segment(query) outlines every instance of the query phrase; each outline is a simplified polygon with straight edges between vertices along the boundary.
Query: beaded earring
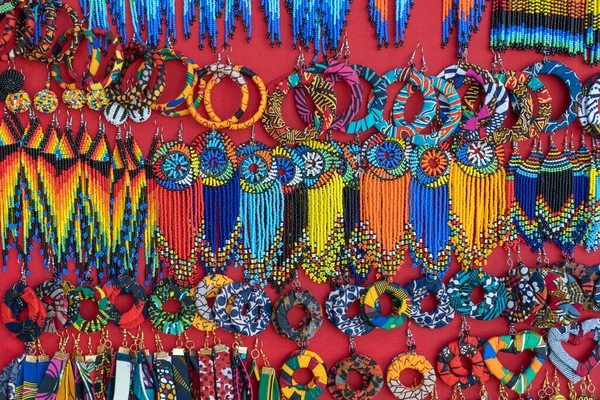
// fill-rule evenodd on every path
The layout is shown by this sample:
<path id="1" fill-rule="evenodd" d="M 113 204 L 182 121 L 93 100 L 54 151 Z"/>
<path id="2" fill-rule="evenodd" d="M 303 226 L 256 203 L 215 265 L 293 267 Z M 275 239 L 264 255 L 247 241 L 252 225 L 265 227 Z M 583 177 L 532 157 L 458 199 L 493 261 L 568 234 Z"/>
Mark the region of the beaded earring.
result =
<path id="1" fill-rule="evenodd" d="M 538 222 L 542 242 L 553 242 L 566 254 L 572 254 L 574 246 L 571 242 L 570 222 L 573 218 L 575 213 L 574 200 L 574 180 L 573 167 L 566 154 L 557 148 L 551 135 L 549 150 L 541 164 L 539 172 L 537 185 L 536 218 Z M 570 151 L 567 145 L 567 153 Z"/>
<path id="2" fill-rule="evenodd" d="M 20 159 L 22 172 L 21 181 L 22 192 L 19 201 L 20 202 L 23 221 L 28 221 L 23 228 L 23 246 L 30 246 L 30 238 L 40 237 L 44 238 L 43 248 L 51 250 L 51 255 L 60 260 L 59 253 L 55 251 L 53 238 L 48 233 L 53 231 L 54 225 L 48 219 L 51 212 L 47 203 L 47 193 L 41 184 L 43 173 L 47 172 L 50 176 L 54 171 L 52 166 L 41 158 L 44 148 L 48 142 L 48 134 L 52 128 L 52 124 L 48 127 L 48 131 L 45 132 L 32 110 L 30 113 L 29 126 L 23 130 L 20 151 Z M 19 235 L 18 230 L 13 232 L 13 239 Z"/>
<path id="3" fill-rule="evenodd" d="M 410 152 L 409 161 L 411 173 L 409 201 L 409 230 L 411 238 L 409 246 L 415 266 L 421 266 L 421 271 L 428 279 L 442 279 L 447 272 L 451 258 L 452 245 L 450 239 L 451 232 L 449 223 L 451 211 L 451 206 L 449 194 L 449 177 L 452 161 L 452 157 L 448 151 L 439 147 L 425 145 L 416 147 Z"/>
<path id="4" fill-rule="evenodd" d="M 284 196 L 283 247 L 277 263 L 275 265 L 270 284 L 280 292 L 297 277 L 297 268 L 302 263 L 306 245 L 304 231 L 307 225 L 307 189 L 304 183 L 305 165 L 296 148 L 281 145 L 271 148 L 271 153 L 276 172 L 276 179 L 280 182 Z"/>
<path id="5" fill-rule="evenodd" d="M 10 92 L 6 97 L 6 106 L 11 112 L 16 113 L 24 113 L 28 111 L 31 105 L 31 101 L 30 97 L 28 93 L 22 89 L 20 89 L 14 92 Z M 26 79 L 23 75 L 23 81 Z M 16 89 L 17 84 L 14 88 Z"/>
<path id="6" fill-rule="evenodd" d="M 589 208 L 590 218 L 585 236 L 585 243 L 587 251 L 596 250 L 600 244 L 600 190 L 598 190 L 600 187 L 600 145 L 597 138 L 592 138 L 592 158 L 590 172 Z"/>
<path id="7" fill-rule="evenodd" d="M 450 170 L 449 192 L 452 209 L 450 220 L 452 232 L 452 242 L 456 249 L 457 258 L 465 268 L 472 266 L 482 267 L 495 245 L 501 244 L 503 223 L 506 217 L 506 174 L 503 164 L 504 152 L 502 146 L 496 147 L 484 140 L 469 142 L 456 139 L 453 145 L 455 157 Z"/>
<path id="8" fill-rule="evenodd" d="M 265 286 L 271 277 L 282 250 L 283 243 L 284 195 L 281 182 L 277 178 L 276 165 L 273 161 L 272 155 L 266 145 L 253 140 L 237 147 L 237 153 L 240 177 L 241 192 L 240 207 L 239 211 L 241 227 L 241 262 L 245 268 L 244 273 L 245 281 L 252 285 Z"/>
<path id="9" fill-rule="evenodd" d="M 3 270 L 7 272 L 8 252 L 10 249 L 10 237 L 13 236 L 15 244 L 17 242 L 13 232 L 15 232 L 18 225 L 17 221 L 21 204 L 19 188 L 20 186 L 20 172 L 21 164 L 20 157 L 22 150 L 20 143 L 22 136 L 22 132 L 18 129 L 20 123 L 14 114 L 5 109 L 0 126 L 0 165 L 3 172 L 0 176 L 0 185 L 5 189 L 5 194 L 0 197 L 0 246 L 1 244 L 0 255 L 2 256 Z"/>
<path id="10" fill-rule="evenodd" d="M 15 67 L 11 68 L 9 63 L 9 68 L 0 74 L 0 101 L 5 100 L 9 94 L 17 93 L 23 89 L 24 84 L 25 80 L 25 76 L 14 68 Z"/>
<path id="11" fill-rule="evenodd" d="M 227 266 L 238 257 L 240 241 L 240 221 L 239 217 L 241 193 L 240 178 L 234 144 L 229 136 L 219 131 L 213 130 L 202 133 L 195 138 L 192 145 L 199 157 L 199 175 L 202 179 L 202 186 L 204 206 L 204 222 L 206 243 L 201 258 L 201 263 L 207 274 L 222 273 L 227 270 Z"/>
<path id="12" fill-rule="evenodd" d="M 371 260 L 371 265 L 377 267 L 377 277 L 383 277 L 391 279 L 403 262 L 408 232 L 409 204 L 409 187 L 410 177 L 408 161 L 411 149 L 403 139 L 387 137 L 380 133 L 371 136 L 363 146 L 363 156 L 365 160 L 365 170 L 360 179 L 360 198 L 361 216 L 365 229 L 372 244 L 364 249 L 366 259 Z"/>
<path id="13" fill-rule="evenodd" d="M 200 161 L 198 153 L 194 147 L 183 143 L 183 132 L 180 126 L 177 141 L 162 142 L 162 137 L 157 138 L 156 149 L 152 161 L 151 179 L 148 186 L 149 203 L 155 204 L 157 208 L 154 212 L 156 220 L 156 247 L 161 261 L 169 270 L 178 282 L 185 282 L 194 283 L 197 277 L 196 269 L 203 233 L 203 219 L 204 207 L 202 182 L 199 178 L 200 166 Z M 182 217 L 188 220 L 189 224 L 173 224 L 172 221 Z M 158 137 L 158 125 L 156 135 Z"/>
<path id="14" fill-rule="evenodd" d="M 326 141 L 309 140 L 298 146 L 298 152 L 304 163 L 305 168 L 304 183 L 307 189 L 307 217 L 306 234 L 307 246 L 306 261 L 302 265 L 306 274 L 315 282 L 322 283 L 338 276 L 344 247 L 343 236 L 344 232 L 343 185 L 342 177 L 339 173 L 341 155 L 336 148 Z"/>
<path id="15" fill-rule="evenodd" d="M 589 221 L 589 214 L 590 204 L 589 200 L 590 182 L 591 184 L 590 176 L 592 156 L 585 142 L 585 135 L 582 134 L 580 145 L 574 156 L 573 168 L 574 180 L 574 187 L 573 191 L 574 195 L 575 216 L 571 222 L 572 230 L 572 236 L 571 243 L 575 246 L 582 245 Z M 570 142 L 572 151 L 574 151 L 574 145 L 572 137 Z"/>
<path id="16" fill-rule="evenodd" d="M 50 89 L 50 79 L 51 75 L 49 70 L 48 72 L 47 79 L 45 84 L 45 88 L 37 93 L 34 98 L 34 105 L 37 110 L 42 113 L 46 114 L 50 114 L 55 112 L 58 106 L 58 97 L 55 92 Z"/>

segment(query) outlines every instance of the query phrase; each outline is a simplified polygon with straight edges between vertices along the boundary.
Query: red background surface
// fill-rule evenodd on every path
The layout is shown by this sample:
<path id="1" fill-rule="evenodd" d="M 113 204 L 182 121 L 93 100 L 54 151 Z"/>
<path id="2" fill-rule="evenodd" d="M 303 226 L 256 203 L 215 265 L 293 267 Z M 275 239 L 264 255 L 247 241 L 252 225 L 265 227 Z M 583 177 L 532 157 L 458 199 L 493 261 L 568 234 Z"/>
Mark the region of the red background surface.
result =
<path id="1" fill-rule="evenodd" d="M 348 20 L 348 37 L 351 51 L 350 62 L 364 64 L 381 74 L 394 67 L 405 67 L 418 41 L 423 43 L 430 75 L 457 61 L 455 39 L 443 50 L 440 45 L 442 0 L 417 1 L 412 13 L 403 47 L 378 50 L 373 28 L 368 20 L 367 0 L 354 0 Z M 299 52 L 291 47 L 290 17 L 282 6 L 282 48 L 270 48 L 266 33 L 266 24 L 255 0 L 252 41 L 248 45 L 240 26 L 232 45 L 231 59 L 233 63 L 246 65 L 256 72 L 268 83 L 287 75 L 293 68 Z M 357 351 L 374 357 L 384 370 L 394 356 L 407 350 L 406 339 L 406 325 L 392 331 L 377 330 L 364 337 L 355 338 Z M 320 354 L 329 366 L 348 355 L 348 338 L 327 321 L 308 347 Z M 460 328 L 460 319 L 458 315 L 451 324 L 439 330 L 429 330 L 412 325 L 419 351 L 434 363 L 439 350 L 447 343 L 456 339 Z M 489 9 L 485 12 L 480 31 L 471 42 L 468 60 L 491 69 L 492 55 L 489 49 L 489 32 L 491 13 Z M 265 351 L 272 365 L 279 367 L 290 352 L 297 349 L 296 343 L 280 337 L 270 325 L 261 337 L 265 344 Z M 217 113 L 222 116 L 230 115 L 238 106 L 239 91 L 233 83 L 226 80 L 215 90 L 214 99 Z M 196 33 L 189 41 L 182 41 L 181 24 L 181 4 L 177 6 L 180 39 L 175 48 L 182 51 L 201 65 L 216 62 L 216 55 L 210 50 L 199 50 Z M 26 75 L 25 89 L 32 95 L 43 88 L 46 71 L 43 65 L 19 59 L 16 64 Z M 484 322 L 469 320 L 474 335 L 489 337 L 508 333 L 508 327 L 503 320 Z M 167 88 L 161 99 L 166 100 L 177 94 L 183 86 L 183 69 L 174 63 L 167 63 Z M 12 338 L 4 327 L 0 327 L 0 338 L 4 345 L 0 355 L 0 366 L 24 351 L 22 343 Z M 522 69 L 543 57 L 535 52 L 511 52 L 503 56 L 506 69 Z M 549 78 L 543 78 L 553 95 L 553 117 L 557 116 L 566 106 L 565 90 L 558 82 Z M 144 151 L 148 150 L 154 132 L 153 117 L 150 121 L 133 127 L 133 135 Z M 491 256 L 485 270 L 499 276 L 508 270 L 506 251 L 498 247 Z M 8 271 L 0 281 L 0 293 L 4 293 L 20 277 L 15 251 L 10 256 Z M 583 82 L 597 70 L 584 64 L 581 58 L 551 57 L 572 66 Z M 36 249 L 33 253 L 32 274 L 27 281 L 30 286 L 36 285 L 46 279 L 42 265 L 42 260 Z M 408 253 L 407 260 L 394 279 L 403 285 L 420 276 L 419 270 L 412 268 Z M 301 272 L 302 287 L 311 291 L 323 305 L 329 292 L 329 286 L 312 284 Z M 158 123 L 163 125 L 165 140 L 176 139 L 180 121 L 158 116 Z M 529 362 L 529 354 L 518 356 L 499 355 L 501 360 L 516 373 Z M 185 140 L 189 142 L 204 129 L 189 117 L 182 119 Z M 575 252 L 577 261 L 595 265 L 600 261 L 597 253 L 585 253 L 581 248 Z M 43 334 L 41 340 L 47 353 L 52 354 L 56 349 L 58 338 L 55 334 Z M 288 97 L 284 107 L 284 117 L 293 126 L 302 126 L 294 112 Z M 595 344 L 586 342 L 576 348 L 566 346 L 574 355 L 586 358 Z M 84 115 L 90 127 L 90 132 L 95 133 L 99 114 L 86 108 Z M 237 144 L 250 139 L 251 130 L 229 132 Z M 338 107 L 346 107 L 348 90 L 342 85 L 335 86 L 339 97 Z M 143 324 L 147 345 L 152 351 L 155 347 L 149 320 Z M 271 145 L 275 144 L 259 124 L 256 128 L 256 138 Z M 544 370 L 554 371 L 548 360 L 543 370 L 534 383 L 532 393 L 536 393 L 544 378 Z M 115 326 L 109 326 L 112 341 L 117 347 L 121 342 L 122 335 Z M 437 387 L 441 399 L 450 399 L 450 390 L 438 379 Z M 192 329 L 188 331 L 189 335 L 199 346 L 204 340 L 204 333 Z M 498 380 L 492 379 L 486 386 L 492 398 L 497 398 Z M 536 256 L 527 249 L 522 249 L 525 263 L 534 267 Z M 560 261 L 561 257 L 555 246 L 547 246 L 551 263 Z M 217 336 L 225 342 L 230 344 L 234 336 L 220 329 Z M 175 337 L 161 336 L 166 349 L 171 349 L 175 343 Z M 477 387 L 464 391 L 467 399 L 479 398 Z M 380 399 L 393 399 L 392 395 L 385 386 L 377 397 Z M 242 278 L 242 270 L 230 268 L 229 275 L 237 280 Z M 117 306 L 125 310 L 132 302 L 125 296 Z M 58 32 L 62 32 L 69 22 L 61 15 Z M 579 136 L 582 127 L 576 121 L 570 128 Z M 249 112 L 256 109 L 257 95 L 251 97 Z M 531 146 L 531 140 L 520 148 L 525 157 Z M 114 143 L 116 128 L 108 125 L 109 136 Z M 411 100 L 411 109 L 416 110 L 420 105 L 420 99 Z M 388 91 L 393 96 L 401 85 L 393 84 Z M 64 123 L 66 108 L 61 105 L 60 121 Z M 349 140 L 344 134 L 334 133 L 334 139 Z M 600 368 L 592 374 L 595 381 L 600 382 Z M 460 270 L 454 261 L 449 276 Z M 414 376 L 409 374 L 404 380 L 408 385 L 413 382 Z M 542 134 L 543 143 L 547 146 L 549 134 Z M 556 135 L 556 141 L 562 144 L 562 132 Z M 563 393 L 567 393 L 565 380 L 561 378 Z M 245 338 L 246 345 L 252 346 L 255 340 Z M 272 301 L 276 298 L 275 291 L 269 290 Z M 85 51 L 81 50 L 78 59 L 82 61 Z M 517 330 L 527 329 L 527 325 L 518 325 Z M 94 334 L 92 340 L 96 343 L 100 334 Z M 52 88 L 60 94 L 60 89 L 53 83 Z M 78 126 L 78 113 L 75 117 L 74 128 Z M 87 349 L 86 342 L 82 337 L 82 348 Z M 584 317 L 599 316 L 587 312 Z M 321 398 L 331 398 L 326 391 Z M 75 282 L 75 276 L 69 276 L 70 281 Z M 362 134 L 361 139 L 365 139 L 369 134 Z M 513 392 L 509 398 L 518 398 Z M 390 16 L 394 6 L 390 3 Z M 308 378 L 305 373 L 299 378 Z M 357 382 L 354 376 L 350 381 Z"/>

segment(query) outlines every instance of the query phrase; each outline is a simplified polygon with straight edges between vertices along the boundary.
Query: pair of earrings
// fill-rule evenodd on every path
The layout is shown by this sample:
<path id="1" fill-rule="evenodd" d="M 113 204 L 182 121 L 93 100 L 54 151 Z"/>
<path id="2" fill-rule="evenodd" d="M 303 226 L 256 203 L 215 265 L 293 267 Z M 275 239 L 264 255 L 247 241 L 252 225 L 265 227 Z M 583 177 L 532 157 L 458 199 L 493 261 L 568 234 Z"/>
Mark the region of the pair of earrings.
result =
<path id="1" fill-rule="evenodd" d="M 25 80 L 25 76 L 21 72 L 16 70 L 14 66 L 4 71 L 0 76 L 0 100 L 6 100 L 6 106 L 11 112 L 18 113 L 24 113 L 28 111 L 32 103 L 29 94 L 23 89 Z M 50 114 L 56 111 L 58 104 L 58 96 L 50 88 L 50 74 L 48 74 L 44 89 L 38 92 L 34 97 L 33 103 L 37 111 L 46 114 Z"/>

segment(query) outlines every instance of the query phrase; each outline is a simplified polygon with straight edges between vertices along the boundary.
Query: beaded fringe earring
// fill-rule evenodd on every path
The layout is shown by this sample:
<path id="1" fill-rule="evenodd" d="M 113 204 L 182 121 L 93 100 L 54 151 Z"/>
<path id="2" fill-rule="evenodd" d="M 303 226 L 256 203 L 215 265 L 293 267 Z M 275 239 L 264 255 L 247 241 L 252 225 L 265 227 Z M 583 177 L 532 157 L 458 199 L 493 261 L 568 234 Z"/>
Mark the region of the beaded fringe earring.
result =
<path id="1" fill-rule="evenodd" d="M 572 231 L 572 240 L 573 246 L 583 245 L 584 241 L 584 237 L 587 229 L 590 217 L 590 203 L 589 199 L 591 162 L 592 158 L 591 153 L 585 142 L 585 135 L 582 135 L 580 147 L 575 154 L 575 164 L 573 165 L 574 183 L 574 197 L 575 215 L 571 223 Z M 572 137 L 571 140 L 571 148 L 574 152 L 574 145 Z"/>
<path id="2" fill-rule="evenodd" d="M 229 136 L 219 131 L 213 130 L 202 133 L 194 139 L 192 145 L 198 154 L 200 162 L 200 168 L 199 172 L 202 182 L 204 205 L 205 248 L 201 259 L 206 274 L 223 273 L 227 270 L 228 265 L 232 264 L 239 252 L 240 242 L 239 212 L 240 208 L 240 179 L 237 168 L 237 160 L 234 144 Z"/>
<path id="3" fill-rule="evenodd" d="M 82 191 L 87 194 L 84 208 L 89 224 L 89 230 L 92 236 L 91 244 L 93 257 L 99 279 L 105 277 L 108 271 L 109 254 L 112 240 L 110 207 L 111 193 L 111 174 L 112 158 L 104 123 L 100 122 L 98 126 L 98 131 L 88 150 L 85 154 L 85 159 L 87 166 L 87 175 L 82 184 L 86 188 Z M 80 149 L 85 145 L 81 143 Z"/>
<path id="4" fill-rule="evenodd" d="M 251 141 L 239 146 L 237 152 L 240 175 L 241 195 L 240 204 L 241 242 L 242 246 L 239 264 L 244 266 L 245 281 L 252 285 L 259 285 L 263 288 L 271 278 L 282 251 L 283 242 L 284 196 L 281 183 L 277 178 L 276 166 L 273 161 L 270 150 L 264 144 Z"/>
<path id="5" fill-rule="evenodd" d="M 275 266 L 271 280 L 271 284 L 279 293 L 297 277 L 297 267 L 303 263 L 306 245 L 305 230 L 308 224 L 307 197 L 307 190 L 304 184 L 305 164 L 295 148 L 280 145 L 270 149 L 276 170 L 276 176 L 281 184 L 284 197 L 283 242 L 282 251 Z"/>
<path id="6" fill-rule="evenodd" d="M 128 262 L 128 258 L 127 252 L 131 235 L 129 223 L 131 209 L 126 207 L 128 200 L 128 194 L 129 176 L 127 172 L 130 160 L 127 156 L 124 140 L 122 134 L 120 126 L 117 131 L 116 143 L 113 149 L 112 158 L 112 167 L 110 171 L 111 183 L 110 213 L 111 219 L 111 233 L 110 262 L 107 276 L 109 279 L 125 274 Z"/>
<path id="7" fill-rule="evenodd" d="M 349 271 L 349 277 L 355 280 L 357 284 L 365 284 L 371 271 L 370 264 L 364 261 L 363 253 L 365 248 L 375 248 L 375 243 L 364 230 L 361 217 L 361 205 L 360 178 L 363 171 L 363 157 L 361 145 L 357 143 L 334 143 L 334 145 L 339 146 L 343 157 L 340 172 L 344 186 L 343 191 L 344 225 L 344 239 L 345 247 L 344 254 L 342 258 L 341 271 Z"/>
<path id="8" fill-rule="evenodd" d="M 518 147 L 518 142 L 514 141 L 512 143 L 512 154 L 508 161 L 506 168 L 506 199 L 508 210 L 508 216 L 504 227 L 503 238 L 504 246 L 510 254 L 511 250 L 517 250 L 524 239 L 518 234 L 516 223 L 516 217 L 518 214 L 518 204 L 515 195 L 515 178 L 516 172 L 520 167 L 523 161 L 520 155 Z"/>
<path id="9" fill-rule="evenodd" d="M 573 167 L 565 154 L 557 148 L 551 135 L 549 149 L 540 167 L 537 185 L 536 218 L 538 222 L 542 242 L 553 242 L 566 254 L 572 254 L 573 248 L 569 225 L 575 214 Z"/>
<path id="10" fill-rule="evenodd" d="M 306 234 L 307 246 L 302 266 L 305 272 L 314 282 L 321 283 L 338 276 L 343 248 L 343 235 L 344 229 L 343 212 L 343 182 L 339 172 L 339 162 L 341 155 L 330 143 L 316 140 L 304 141 L 298 148 L 298 152 L 304 163 L 305 167 L 304 185 L 307 189 L 307 225 Z"/>
<path id="11" fill-rule="evenodd" d="M 150 202 L 155 204 L 158 208 L 154 212 L 156 220 L 156 247 L 161 261 L 180 284 L 195 284 L 198 277 L 198 260 L 203 244 L 203 224 L 204 210 L 203 187 L 199 175 L 199 159 L 198 154 L 194 147 L 183 142 L 181 128 L 176 141 L 164 142 L 160 139 L 156 139 L 156 149 L 152 161 L 152 178 L 148 194 Z M 185 224 L 173 224 L 179 220 L 189 221 Z M 154 272 L 154 279 L 161 275 Z"/>
<path id="12" fill-rule="evenodd" d="M 404 255 L 407 245 L 409 214 L 409 196 L 410 174 L 408 166 L 408 160 L 410 156 L 410 149 L 402 139 L 393 138 L 377 133 L 369 138 L 363 146 L 366 168 L 365 172 L 361 175 L 360 188 L 360 198 L 361 215 L 364 225 L 363 229 L 367 232 L 375 244 L 364 249 L 365 253 L 364 257 L 366 262 L 377 268 L 377 277 L 392 278 L 404 260 Z"/>
<path id="13" fill-rule="evenodd" d="M 411 238 L 409 246 L 415 266 L 421 266 L 421 272 L 429 279 L 443 279 L 450 265 L 452 247 L 450 239 L 450 226 L 449 222 L 451 210 L 448 182 L 452 160 L 451 154 L 444 149 L 427 145 L 419 146 L 411 151 L 410 160 L 411 173 L 409 203 L 409 219 Z"/>
<path id="14" fill-rule="evenodd" d="M 146 286 L 155 283 L 159 276 L 159 257 L 157 257 L 157 237 L 159 233 L 158 220 L 159 199 L 157 195 L 158 189 L 158 184 L 154 178 L 153 169 L 153 163 L 158 149 L 162 144 L 159 136 L 158 125 L 148 153 L 144 167 L 146 183 L 147 211 L 147 216 L 145 234 L 143 238 L 143 242 L 145 257 L 145 268 L 144 281 Z"/>
<path id="15" fill-rule="evenodd" d="M 8 252 L 10 245 L 10 237 L 16 244 L 16 238 L 13 231 L 18 225 L 21 204 L 20 191 L 21 148 L 20 143 L 23 132 L 18 129 L 21 125 L 14 122 L 16 116 L 12 113 L 5 110 L 0 127 L 0 169 L 3 171 L 0 174 L 0 185 L 3 189 L 3 194 L 0 198 L 0 242 L 3 267 L 4 272 L 7 272 Z"/>
<path id="16" fill-rule="evenodd" d="M 585 243 L 587 251 L 596 251 L 600 243 L 600 160 L 600 145 L 598 139 L 593 138 L 592 141 L 592 151 L 593 157 L 591 162 L 590 175 L 590 185 L 588 197 L 589 211 L 590 212 L 587 230 L 585 237 Z"/>
<path id="17" fill-rule="evenodd" d="M 52 185 L 47 189 L 44 183 L 47 176 L 47 182 L 51 182 L 54 174 L 54 167 L 50 162 L 43 159 L 42 154 L 51 130 L 54 130 L 52 122 L 45 132 L 32 110 L 30 114 L 29 125 L 24 131 L 21 143 L 20 156 L 21 169 L 20 174 L 20 199 L 21 211 L 20 220 L 26 221 L 23 230 L 23 250 L 29 245 L 29 238 L 39 232 L 46 241 L 42 244 L 50 250 L 56 261 L 63 261 L 61 251 L 57 249 L 56 222 L 50 217 L 53 213 L 51 207 L 57 207 L 56 203 L 52 205 L 48 203 L 48 190 L 53 191 Z M 16 244 L 18 234 L 18 230 L 13 235 Z"/>
<path id="18" fill-rule="evenodd" d="M 279 0 L 261 0 L 261 4 L 260 8 L 264 11 L 265 15 L 265 20 L 267 24 L 267 36 L 270 40 L 270 46 L 274 47 L 275 45 L 280 46 L 282 45 L 281 38 L 281 6 Z"/>
<path id="19" fill-rule="evenodd" d="M 452 209 L 451 216 L 452 242 L 456 249 L 457 260 L 466 268 L 473 266 L 481 267 L 485 264 L 487 258 L 495 246 L 502 245 L 502 233 L 507 211 L 506 206 L 506 174 L 502 163 L 504 152 L 502 146 L 496 147 L 485 141 L 464 142 L 456 140 L 454 144 L 455 161 L 451 165 L 449 186 Z"/>

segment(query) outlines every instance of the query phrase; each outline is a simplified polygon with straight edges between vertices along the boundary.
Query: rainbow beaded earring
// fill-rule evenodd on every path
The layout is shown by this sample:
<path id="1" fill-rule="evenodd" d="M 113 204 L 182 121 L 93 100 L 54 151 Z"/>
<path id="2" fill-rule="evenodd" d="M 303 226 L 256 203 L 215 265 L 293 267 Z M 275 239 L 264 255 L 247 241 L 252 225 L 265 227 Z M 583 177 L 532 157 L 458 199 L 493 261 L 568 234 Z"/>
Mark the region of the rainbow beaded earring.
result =
<path id="1" fill-rule="evenodd" d="M 42 113 L 46 114 L 50 114 L 55 112 L 58 106 L 58 97 L 55 92 L 50 89 L 50 79 L 51 75 L 49 70 L 48 72 L 47 79 L 45 84 L 45 88 L 37 93 L 34 98 L 34 105 L 37 110 Z"/>

